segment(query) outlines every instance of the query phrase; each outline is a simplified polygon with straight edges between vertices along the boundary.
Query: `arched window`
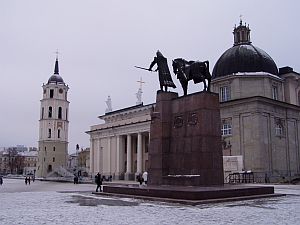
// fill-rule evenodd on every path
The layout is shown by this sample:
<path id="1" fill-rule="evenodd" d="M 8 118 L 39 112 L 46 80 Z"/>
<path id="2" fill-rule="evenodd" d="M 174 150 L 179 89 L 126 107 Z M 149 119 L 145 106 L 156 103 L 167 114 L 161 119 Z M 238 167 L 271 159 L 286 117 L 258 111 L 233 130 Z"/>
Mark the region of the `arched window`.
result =
<path id="1" fill-rule="evenodd" d="M 60 129 L 58 129 L 58 138 L 60 138 Z"/>
<path id="2" fill-rule="evenodd" d="M 51 138 L 51 129 L 48 129 L 48 138 Z"/>
<path id="3" fill-rule="evenodd" d="M 52 118 L 52 108 L 53 107 L 49 106 L 48 117 L 48 118 Z"/>
<path id="4" fill-rule="evenodd" d="M 300 91 L 298 91 L 298 105 L 300 105 Z"/>
<path id="5" fill-rule="evenodd" d="M 59 107 L 58 112 L 58 119 L 62 119 L 62 107 Z"/>

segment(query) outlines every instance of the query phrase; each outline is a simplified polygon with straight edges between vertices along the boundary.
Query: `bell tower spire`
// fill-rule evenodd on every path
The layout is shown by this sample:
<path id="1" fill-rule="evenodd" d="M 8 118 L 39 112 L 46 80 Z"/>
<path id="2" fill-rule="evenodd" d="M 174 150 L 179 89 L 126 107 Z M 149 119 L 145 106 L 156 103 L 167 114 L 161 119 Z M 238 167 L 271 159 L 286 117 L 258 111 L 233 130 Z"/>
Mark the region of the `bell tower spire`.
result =
<path id="1" fill-rule="evenodd" d="M 240 22 L 238 27 L 235 26 L 233 31 L 234 37 L 234 46 L 242 44 L 251 44 L 250 37 L 250 32 L 249 23 L 247 26 L 246 22 L 243 26 L 243 22 L 241 16 L 240 17 Z"/>
<path id="2" fill-rule="evenodd" d="M 55 67 L 54 71 L 54 75 L 55 74 L 59 75 L 59 69 L 58 62 L 58 58 L 56 57 Z"/>
<path id="3" fill-rule="evenodd" d="M 58 60 L 58 54 L 59 54 L 58 50 L 54 53 L 56 53 L 56 59 L 54 73 L 55 74 L 59 75 L 59 71 Z"/>

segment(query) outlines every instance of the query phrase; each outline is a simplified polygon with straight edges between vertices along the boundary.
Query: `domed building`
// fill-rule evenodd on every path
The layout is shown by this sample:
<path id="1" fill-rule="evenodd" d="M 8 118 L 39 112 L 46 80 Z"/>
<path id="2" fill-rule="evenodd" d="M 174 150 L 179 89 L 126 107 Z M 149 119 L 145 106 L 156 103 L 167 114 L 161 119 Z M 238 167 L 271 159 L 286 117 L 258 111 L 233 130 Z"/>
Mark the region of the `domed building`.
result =
<path id="1" fill-rule="evenodd" d="M 300 153 L 299 149 L 300 109 L 299 107 L 300 99 L 299 73 L 294 72 L 292 68 L 286 67 L 278 69 L 276 64 L 272 58 L 263 50 L 253 45 L 250 40 L 250 30 L 249 25 L 243 24 L 241 20 L 239 26 L 235 27 L 233 32 L 234 38 L 234 42 L 233 46 L 224 52 L 218 60 L 213 68 L 212 77 L 211 90 L 219 94 L 221 105 L 222 131 L 224 162 L 224 169 L 227 174 L 237 171 L 253 171 L 256 181 L 276 181 L 291 179 L 300 174 Z"/>

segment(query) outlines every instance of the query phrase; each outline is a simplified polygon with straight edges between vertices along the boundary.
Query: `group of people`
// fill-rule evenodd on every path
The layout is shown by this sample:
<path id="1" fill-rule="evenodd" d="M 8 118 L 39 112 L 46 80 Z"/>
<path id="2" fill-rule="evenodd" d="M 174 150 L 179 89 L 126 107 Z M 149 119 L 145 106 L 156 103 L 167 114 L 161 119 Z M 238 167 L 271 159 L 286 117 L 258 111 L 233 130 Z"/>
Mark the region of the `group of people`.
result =
<path id="1" fill-rule="evenodd" d="M 147 186 L 148 174 L 146 171 L 142 174 L 140 174 L 137 176 L 137 180 L 139 183 L 139 185 L 140 187 L 144 185 Z"/>
<path id="2" fill-rule="evenodd" d="M 27 177 L 26 175 L 25 180 L 25 184 L 28 185 L 26 184 L 30 185 L 31 180 L 30 176 Z M 36 181 L 35 180 L 35 177 L 32 177 L 32 182 Z"/>

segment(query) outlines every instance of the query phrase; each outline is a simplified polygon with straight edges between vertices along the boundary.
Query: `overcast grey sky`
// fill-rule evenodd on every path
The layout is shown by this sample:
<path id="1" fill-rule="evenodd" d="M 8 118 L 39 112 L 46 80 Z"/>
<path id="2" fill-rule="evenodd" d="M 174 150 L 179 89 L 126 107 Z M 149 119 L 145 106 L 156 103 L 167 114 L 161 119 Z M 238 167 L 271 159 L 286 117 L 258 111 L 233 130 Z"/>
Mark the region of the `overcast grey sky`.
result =
<path id="1" fill-rule="evenodd" d="M 135 94 L 140 86 L 137 82 L 141 77 L 146 82 L 143 87 L 143 103 L 148 104 L 155 102 L 156 91 L 159 87 L 157 74 L 135 69 L 134 65 L 148 67 L 158 49 L 167 57 L 170 65 L 172 59 L 180 57 L 190 60 L 210 60 L 210 72 L 222 53 L 233 45 L 233 37 L 232 32 L 234 25 L 239 23 L 239 16 L 243 15 L 243 21 L 250 24 L 252 44 L 267 52 L 274 60 L 278 67 L 290 66 L 300 73 L 300 61 L 299 0 L 253 0 L 249 1 L 237 0 L 163 0 L 144 1 L 140 0 L 111 0 L 107 1 L 97 0 L 25 0 L 0 0 L 0 72 L 1 78 L 0 101 L 0 148 L 22 144 L 28 146 L 37 146 L 38 136 L 40 101 L 42 97 L 42 84 L 53 74 L 56 48 L 60 51 L 59 58 L 60 74 L 69 86 L 70 115 L 69 134 L 69 152 L 73 152 L 77 143 L 82 147 L 89 147 L 89 136 L 85 133 L 91 126 L 103 122 L 96 117 L 105 113 L 107 95 L 111 96 L 114 110 L 135 105 L 137 100 Z M 174 81 L 178 87 L 175 91 L 182 95 L 181 85 L 173 75 Z M 190 93 L 201 89 L 200 87 L 191 85 Z"/>

